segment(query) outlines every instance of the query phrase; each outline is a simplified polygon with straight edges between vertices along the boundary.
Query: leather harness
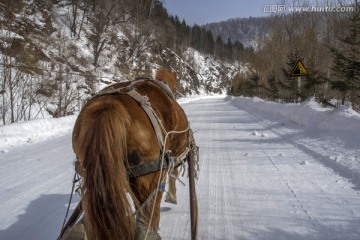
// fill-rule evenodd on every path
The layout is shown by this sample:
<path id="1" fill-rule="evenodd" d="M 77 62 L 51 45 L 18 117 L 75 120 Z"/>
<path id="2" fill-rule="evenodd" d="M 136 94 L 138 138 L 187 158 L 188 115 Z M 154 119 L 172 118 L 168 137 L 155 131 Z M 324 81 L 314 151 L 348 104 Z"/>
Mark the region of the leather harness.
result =
<path id="1" fill-rule="evenodd" d="M 148 116 L 155 131 L 160 148 L 161 156 L 164 150 L 164 139 L 162 133 L 162 129 L 160 124 L 160 120 L 152 108 L 149 101 L 148 97 L 140 94 L 136 91 L 136 84 L 140 81 L 147 81 L 159 87 L 166 92 L 166 93 L 170 98 L 175 99 L 175 98 L 167 84 L 161 81 L 148 78 L 139 78 L 141 79 L 136 79 L 128 86 L 117 89 L 112 89 L 112 88 L 103 90 L 94 95 L 91 99 L 106 95 L 121 95 L 125 94 L 133 98 L 137 102 L 138 102 Z M 189 129 L 190 133 L 189 146 L 179 157 L 170 157 L 168 152 L 164 152 L 164 162 L 160 159 L 145 163 L 136 166 L 128 167 L 128 174 L 129 178 L 141 176 L 167 168 L 172 167 L 182 164 L 183 160 L 188 154 L 190 150 L 197 159 L 196 164 L 198 168 L 198 147 L 195 142 L 191 129 Z M 80 201 L 75 210 L 66 224 L 64 223 L 60 234 L 57 240 L 61 239 L 66 230 L 70 229 L 75 224 L 82 212 L 82 205 Z M 75 171 L 76 169 L 74 180 L 78 172 L 79 168 L 78 159 L 75 163 Z M 73 188 L 76 182 L 73 180 Z M 151 199 L 152 195 L 147 198 Z M 196 173 L 194 178 L 197 178 Z"/>
<path id="2" fill-rule="evenodd" d="M 129 96 L 139 103 L 147 115 L 154 129 L 158 142 L 161 151 L 161 155 L 164 148 L 164 140 L 162 132 L 166 130 L 161 127 L 159 118 L 152 108 L 148 98 L 146 95 L 141 95 L 136 89 L 136 84 L 140 82 L 145 81 L 151 83 L 160 88 L 171 98 L 175 100 L 175 98 L 168 85 L 163 81 L 159 80 L 155 80 L 148 78 L 137 78 L 128 86 L 116 89 L 111 88 L 100 91 L 91 98 L 92 99 L 102 96 L 107 95 L 123 95 L 125 94 Z M 140 176 L 155 172 L 161 169 L 167 169 L 175 160 L 175 165 L 176 163 L 177 157 L 170 157 L 167 151 L 164 154 L 164 162 L 160 159 L 145 163 L 135 166 L 128 167 L 128 174 L 129 178 L 137 177 Z M 181 156 L 186 155 L 182 154 Z"/>

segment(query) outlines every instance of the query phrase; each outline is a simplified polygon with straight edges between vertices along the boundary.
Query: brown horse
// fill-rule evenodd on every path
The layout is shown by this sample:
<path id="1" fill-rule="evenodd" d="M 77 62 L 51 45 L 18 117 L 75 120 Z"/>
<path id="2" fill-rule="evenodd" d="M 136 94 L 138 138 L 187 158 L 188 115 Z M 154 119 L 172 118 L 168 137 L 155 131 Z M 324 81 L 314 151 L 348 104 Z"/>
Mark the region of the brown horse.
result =
<path id="1" fill-rule="evenodd" d="M 79 162 L 80 174 L 83 178 L 82 191 L 82 209 L 84 209 L 86 234 L 89 239 L 99 240 L 132 239 L 138 238 L 136 231 L 137 223 L 141 222 L 150 228 L 157 230 L 160 222 L 160 204 L 162 197 L 162 192 L 159 188 L 159 182 L 165 184 L 167 169 L 157 170 L 140 176 L 132 177 L 129 172 L 132 167 L 137 166 L 161 159 L 166 151 L 172 157 L 177 157 L 185 153 L 189 146 L 190 131 L 188 131 L 188 120 L 182 108 L 165 88 L 160 87 L 149 79 L 115 84 L 107 88 L 95 97 L 88 101 L 78 116 L 73 132 L 73 148 Z M 181 131 L 181 133 L 169 134 L 163 150 L 157 136 L 150 118 L 138 100 L 126 93 L 129 89 L 134 90 L 142 96 L 147 96 L 148 102 L 144 103 L 150 106 L 162 130 L 161 137 L 165 140 L 166 133 L 173 131 Z M 167 85 L 174 93 L 176 81 L 176 74 L 160 68 L 156 74 L 156 81 L 160 81 L 162 85 Z M 126 89 L 126 91 L 114 91 L 118 89 Z M 134 207 L 136 214 L 135 218 Z"/>

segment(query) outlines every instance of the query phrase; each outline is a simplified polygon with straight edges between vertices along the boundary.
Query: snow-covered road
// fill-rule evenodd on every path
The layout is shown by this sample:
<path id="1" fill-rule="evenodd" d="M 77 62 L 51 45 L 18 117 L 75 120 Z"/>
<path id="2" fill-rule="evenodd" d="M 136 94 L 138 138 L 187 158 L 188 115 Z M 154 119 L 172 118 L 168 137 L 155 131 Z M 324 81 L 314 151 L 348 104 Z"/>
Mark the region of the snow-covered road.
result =
<path id="1" fill-rule="evenodd" d="M 199 180 L 197 186 L 199 202 L 199 239 L 333 239 L 360 239 L 360 194 L 347 179 L 338 176 L 335 172 L 319 163 L 314 157 L 302 151 L 295 145 L 272 131 L 271 127 L 259 122 L 256 118 L 247 112 L 238 109 L 220 99 L 210 99 L 210 100 L 194 102 L 184 106 L 190 118 L 201 153 L 201 167 Z M 180 201 L 179 205 L 174 207 L 164 204 L 172 209 L 163 213 L 162 218 L 161 233 L 165 239 L 189 239 L 188 208 L 188 201 Z M 187 197 L 187 189 L 180 187 L 181 195 Z"/>
<path id="2" fill-rule="evenodd" d="M 197 142 L 200 147 L 200 171 L 197 186 L 199 209 L 199 239 L 292 239 L 360 239 L 360 195 L 357 178 L 338 172 L 312 151 L 306 151 L 306 146 L 297 143 L 287 136 L 282 125 L 278 128 L 270 122 L 260 121 L 259 117 L 236 107 L 222 98 L 209 98 L 188 103 L 183 106 L 189 117 Z M 8 152 L 0 154 L 0 240 L 11 240 L 31 239 L 38 240 L 56 238 L 65 213 L 66 205 L 71 187 L 73 154 L 71 148 L 70 134 L 47 141 L 15 148 Z M 178 184 L 178 205 L 162 204 L 161 226 L 160 231 L 163 239 L 190 239 L 188 187 L 184 187 Z"/>
<path id="3" fill-rule="evenodd" d="M 7 153 L 0 154 L 0 239 L 3 240 L 40 240 L 55 239 L 59 233 L 65 213 L 73 178 L 73 169 L 72 162 L 75 158 L 71 148 L 71 137 L 68 133 L 68 135 L 32 145 L 18 147 Z"/>

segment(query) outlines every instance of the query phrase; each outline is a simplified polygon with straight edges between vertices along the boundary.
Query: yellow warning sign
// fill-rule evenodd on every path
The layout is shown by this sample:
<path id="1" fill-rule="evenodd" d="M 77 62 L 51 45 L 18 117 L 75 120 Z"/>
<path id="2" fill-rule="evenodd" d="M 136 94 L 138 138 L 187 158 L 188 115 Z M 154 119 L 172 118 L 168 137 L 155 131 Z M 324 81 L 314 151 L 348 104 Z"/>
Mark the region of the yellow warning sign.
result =
<path id="1" fill-rule="evenodd" d="M 298 59 L 298 60 L 290 74 L 291 77 L 298 76 L 304 76 L 308 75 L 308 72 L 304 65 L 300 59 Z"/>

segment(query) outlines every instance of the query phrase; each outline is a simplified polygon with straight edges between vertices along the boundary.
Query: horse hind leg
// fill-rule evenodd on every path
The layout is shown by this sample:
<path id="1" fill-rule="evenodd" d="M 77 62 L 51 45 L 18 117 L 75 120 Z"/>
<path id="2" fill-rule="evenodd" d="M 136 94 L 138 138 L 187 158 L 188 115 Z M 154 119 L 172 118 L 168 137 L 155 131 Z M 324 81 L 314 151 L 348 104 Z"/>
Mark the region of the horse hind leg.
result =
<path id="1" fill-rule="evenodd" d="M 136 231 L 136 240 L 141 240 L 145 239 L 154 240 L 160 240 L 162 239 L 157 229 L 150 228 L 148 232 L 148 225 L 143 223 L 144 222 L 139 221 L 137 222 Z"/>

